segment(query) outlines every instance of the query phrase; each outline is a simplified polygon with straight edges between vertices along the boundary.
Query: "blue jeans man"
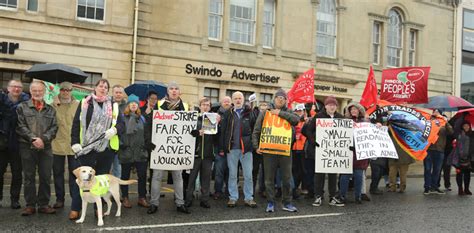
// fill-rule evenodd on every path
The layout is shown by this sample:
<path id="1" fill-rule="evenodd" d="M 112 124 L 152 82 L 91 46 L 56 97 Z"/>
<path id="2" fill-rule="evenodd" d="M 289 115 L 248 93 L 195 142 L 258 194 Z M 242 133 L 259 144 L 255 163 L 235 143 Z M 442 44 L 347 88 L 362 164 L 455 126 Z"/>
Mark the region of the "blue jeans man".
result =
<path id="1" fill-rule="evenodd" d="M 362 183 L 363 183 L 364 175 L 364 170 L 360 169 L 354 169 L 352 174 L 341 174 L 340 177 L 340 185 L 339 196 L 340 196 L 342 200 L 346 200 L 346 196 L 349 186 L 349 182 L 351 177 L 355 178 L 354 179 L 354 191 L 355 201 L 359 203 L 360 203 L 361 199 Z"/>
<path id="2" fill-rule="evenodd" d="M 227 155 L 220 156 L 218 153 L 215 157 L 214 163 L 215 175 L 215 182 L 214 186 L 215 192 L 215 198 L 217 198 L 223 196 L 224 194 L 223 188 L 225 182 L 227 185 L 226 179 L 228 179 L 228 175 L 227 162 Z"/>
<path id="3" fill-rule="evenodd" d="M 424 185 L 425 191 L 436 190 L 440 189 L 439 188 L 439 179 L 444 157 L 444 152 L 433 150 L 428 150 L 427 155 L 423 162 L 424 166 Z"/>
<path id="4" fill-rule="evenodd" d="M 248 152 L 243 155 L 241 149 L 231 149 L 227 156 L 227 162 L 229 170 L 229 175 L 228 188 L 230 196 L 229 199 L 236 202 L 239 198 L 237 179 L 238 162 L 240 161 L 242 166 L 243 173 L 244 179 L 244 200 L 249 201 L 253 200 L 253 190 L 252 169 L 253 163 L 252 156 L 252 152 Z"/>

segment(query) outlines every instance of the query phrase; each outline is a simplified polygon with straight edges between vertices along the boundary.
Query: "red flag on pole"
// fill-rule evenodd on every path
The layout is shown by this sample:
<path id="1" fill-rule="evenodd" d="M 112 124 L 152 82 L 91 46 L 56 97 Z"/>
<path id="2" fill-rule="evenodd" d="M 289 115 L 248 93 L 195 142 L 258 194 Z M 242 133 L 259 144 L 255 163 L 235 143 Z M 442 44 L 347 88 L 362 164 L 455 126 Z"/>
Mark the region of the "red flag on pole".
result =
<path id="1" fill-rule="evenodd" d="M 360 104 L 366 108 L 367 109 L 373 106 L 377 103 L 378 99 L 377 96 L 377 87 L 372 65 L 370 68 L 366 84 L 363 92 L 361 97 Z"/>
<path id="2" fill-rule="evenodd" d="M 314 98 L 314 69 L 310 69 L 298 77 L 293 86 L 287 93 L 288 97 L 288 107 L 290 107 L 292 102 L 305 103 L 311 103 L 315 101 Z"/>

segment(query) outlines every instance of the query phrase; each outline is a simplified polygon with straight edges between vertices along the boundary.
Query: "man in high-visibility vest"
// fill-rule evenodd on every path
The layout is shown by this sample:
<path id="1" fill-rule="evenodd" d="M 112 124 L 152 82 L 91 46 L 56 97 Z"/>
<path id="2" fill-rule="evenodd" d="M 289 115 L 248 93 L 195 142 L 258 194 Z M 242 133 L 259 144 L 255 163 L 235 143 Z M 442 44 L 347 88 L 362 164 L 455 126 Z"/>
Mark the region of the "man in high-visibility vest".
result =
<path id="1" fill-rule="evenodd" d="M 188 111 L 189 106 L 181 100 L 180 96 L 181 94 L 180 89 L 177 83 L 172 82 L 168 84 L 167 91 L 167 96 L 162 100 L 157 103 L 159 109 L 163 110 L 176 111 Z M 153 174 L 151 188 L 151 195 L 150 202 L 151 204 L 147 212 L 149 214 L 153 214 L 157 212 L 159 203 L 160 193 L 163 174 L 164 170 L 153 169 Z M 176 170 L 171 172 L 173 178 L 173 182 L 175 194 L 175 202 L 177 207 L 177 211 L 180 212 L 189 214 L 190 212 L 185 205 L 184 199 L 183 188 L 183 183 L 182 170 Z"/>

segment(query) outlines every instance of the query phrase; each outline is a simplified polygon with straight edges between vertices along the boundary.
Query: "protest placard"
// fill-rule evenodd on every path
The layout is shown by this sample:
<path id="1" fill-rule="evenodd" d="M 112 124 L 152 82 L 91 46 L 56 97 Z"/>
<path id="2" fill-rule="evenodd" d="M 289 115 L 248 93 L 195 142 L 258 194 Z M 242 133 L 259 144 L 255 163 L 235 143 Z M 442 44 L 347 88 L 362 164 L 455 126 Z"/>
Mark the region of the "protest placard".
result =
<path id="1" fill-rule="evenodd" d="M 354 123 L 354 132 L 355 148 L 357 160 L 361 160 L 375 158 L 387 158 L 398 159 L 398 155 L 393 143 L 388 133 L 388 127 L 386 126 L 378 127 L 374 124 L 365 122 L 361 123 Z"/>
<path id="2" fill-rule="evenodd" d="M 157 147 L 151 153 L 150 169 L 171 170 L 184 170 L 193 168 L 195 149 L 195 138 L 191 134 L 192 130 L 196 129 L 197 126 L 198 112 L 174 111 L 166 111 L 156 110 L 153 112 L 152 141 Z"/>
<path id="3" fill-rule="evenodd" d="M 212 135 L 217 134 L 218 128 L 218 120 L 217 120 L 219 115 L 216 113 L 203 113 L 202 128 L 203 129 L 205 134 L 207 134 Z"/>
<path id="4" fill-rule="evenodd" d="M 318 146 L 316 146 L 315 167 L 315 173 L 337 173 L 352 174 L 353 166 L 353 152 L 348 148 L 353 145 L 353 121 L 349 119 L 330 119 L 318 118 L 316 121 L 316 141 Z"/>
<path id="5" fill-rule="evenodd" d="M 292 128 L 288 121 L 278 116 L 273 114 L 272 115 L 270 111 L 266 111 L 264 119 L 262 125 L 259 148 L 261 152 L 268 154 L 273 154 L 286 156 L 290 156 L 291 152 L 292 134 Z"/>

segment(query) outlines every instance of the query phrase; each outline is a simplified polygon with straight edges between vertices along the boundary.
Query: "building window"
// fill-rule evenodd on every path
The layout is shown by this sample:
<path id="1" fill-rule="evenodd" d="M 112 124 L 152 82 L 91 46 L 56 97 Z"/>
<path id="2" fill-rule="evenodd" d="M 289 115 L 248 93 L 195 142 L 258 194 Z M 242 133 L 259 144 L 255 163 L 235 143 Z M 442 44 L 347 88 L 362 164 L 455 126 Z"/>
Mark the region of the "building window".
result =
<path id="1" fill-rule="evenodd" d="M 401 15 L 397 10 L 391 9 L 388 16 L 389 17 L 388 24 L 388 33 L 387 38 L 388 36 L 387 47 L 387 66 L 395 67 L 399 67 L 401 65 L 402 51 L 402 19 Z"/>
<path id="2" fill-rule="evenodd" d="M 84 86 L 94 88 L 98 80 L 102 79 L 102 74 L 100 73 L 85 72 L 88 76 L 84 83 L 80 85 Z M 111 87 L 108 88 L 111 89 Z"/>
<path id="3" fill-rule="evenodd" d="M 465 28 L 474 29 L 474 11 L 464 9 L 463 12 L 463 27 Z"/>
<path id="4" fill-rule="evenodd" d="M 373 25 L 372 38 L 373 56 L 372 63 L 377 65 L 380 64 L 380 57 L 381 37 L 381 30 L 382 26 L 381 22 L 377 22 L 376 20 Z"/>
<path id="5" fill-rule="evenodd" d="M 17 0 L 0 0 L 0 8 L 4 7 L 7 8 L 12 8 L 16 9 L 17 7 Z"/>
<path id="6" fill-rule="evenodd" d="M 273 98 L 273 95 L 272 94 L 264 93 L 260 93 L 260 96 L 259 101 L 262 102 L 271 103 Z"/>
<path id="7" fill-rule="evenodd" d="M 78 0 L 77 13 L 77 17 L 81 19 L 91 20 L 96 21 L 103 21 L 104 19 L 104 12 L 105 8 L 104 1 L 106 0 Z"/>
<path id="8" fill-rule="evenodd" d="M 409 39 L 409 49 L 408 66 L 415 66 L 416 64 L 416 54 L 417 36 L 417 31 L 415 30 L 410 30 Z"/>
<path id="9" fill-rule="evenodd" d="M 210 0 L 209 5 L 209 10 L 208 35 L 209 39 L 217 40 L 221 40 L 222 25 L 223 11 L 223 0 Z"/>
<path id="10" fill-rule="evenodd" d="M 242 92 L 244 96 L 244 100 L 245 104 L 248 104 L 249 102 L 249 98 L 251 94 L 252 96 L 253 92 L 244 91 L 239 91 L 241 92 Z M 232 97 L 232 94 L 237 91 L 238 91 L 240 90 L 233 90 L 229 89 L 227 90 L 226 91 L 226 95 Z"/>
<path id="11" fill-rule="evenodd" d="M 219 89 L 213 88 L 204 88 L 204 97 L 206 97 L 210 99 L 211 103 L 218 103 L 219 101 Z"/>
<path id="12" fill-rule="evenodd" d="M 255 12 L 256 7 L 255 0 L 231 0 L 230 11 L 230 30 L 229 30 L 231 42 L 245 44 L 250 45 L 254 44 L 255 20 L 256 17 Z"/>
<path id="13" fill-rule="evenodd" d="M 273 48 L 273 44 L 275 21 L 275 0 L 265 0 L 264 3 L 263 27 L 263 47 L 269 48 Z"/>
<path id="14" fill-rule="evenodd" d="M 461 66 L 461 97 L 471 103 L 474 103 L 474 65 L 472 64 L 463 63 Z"/>
<path id="15" fill-rule="evenodd" d="M 335 57 L 336 35 L 336 9 L 334 0 L 321 0 L 317 13 L 317 38 L 316 51 L 318 56 Z"/>
<path id="16" fill-rule="evenodd" d="M 38 10 L 38 0 L 28 0 L 27 3 L 27 11 L 37 12 Z"/>
<path id="17" fill-rule="evenodd" d="M 1 69 L 0 70 L 0 74 L 1 90 L 2 88 L 5 92 L 6 91 L 8 86 L 8 82 L 13 79 L 16 80 L 20 80 L 23 84 L 23 91 L 28 92 L 29 88 L 29 83 L 31 83 L 32 79 L 33 78 L 26 77 L 24 71 L 15 70 Z"/>

